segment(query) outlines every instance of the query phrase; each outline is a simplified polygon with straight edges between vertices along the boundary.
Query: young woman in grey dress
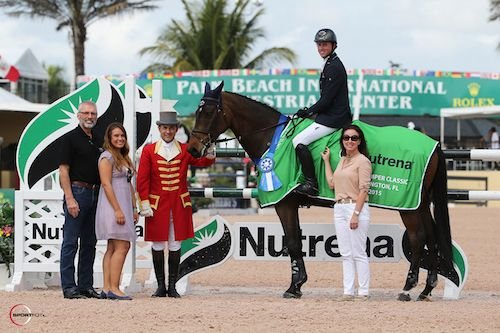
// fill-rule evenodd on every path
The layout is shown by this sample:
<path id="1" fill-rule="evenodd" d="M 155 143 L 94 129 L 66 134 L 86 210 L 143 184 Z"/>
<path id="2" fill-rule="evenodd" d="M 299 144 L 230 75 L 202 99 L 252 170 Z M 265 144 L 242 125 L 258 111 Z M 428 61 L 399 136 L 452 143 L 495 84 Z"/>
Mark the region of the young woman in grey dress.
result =
<path id="1" fill-rule="evenodd" d="M 105 151 L 100 156 L 98 165 L 101 182 L 96 215 L 96 235 L 98 240 L 107 240 L 107 249 L 103 259 L 103 270 L 104 284 L 101 298 L 124 300 L 131 300 L 132 298 L 124 293 L 119 288 L 120 278 L 125 259 L 131 244 L 136 238 L 135 228 L 138 218 L 138 214 L 135 208 L 135 191 L 131 180 L 135 172 L 132 161 L 128 155 L 129 151 L 126 131 L 121 123 L 113 123 L 108 126 L 105 134 L 103 147 Z"/>

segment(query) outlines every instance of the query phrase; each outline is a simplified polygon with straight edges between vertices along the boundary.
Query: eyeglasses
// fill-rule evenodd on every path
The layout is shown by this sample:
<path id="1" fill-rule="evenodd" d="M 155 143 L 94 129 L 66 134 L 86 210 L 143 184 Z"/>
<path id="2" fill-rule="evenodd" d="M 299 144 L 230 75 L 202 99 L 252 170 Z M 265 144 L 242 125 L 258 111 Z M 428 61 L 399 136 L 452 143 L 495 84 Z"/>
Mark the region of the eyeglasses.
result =
<path id="1" fill-rule="evenodd" d="M 133 169 L 129 168 L 127 170 L 127 182 L 130 183 L 133 175 L 132 170 Z"/>
<path id="2" fill-rule="evenodd" d="M 350 140 L 354 142 L 356 142 L 361 138 L 357 135 L 349 136 L 350 135 L 345 135 L 342 137 L 343 141 L 348 141 Z"/>
<path id="3" fill-rule="evenodd" d="M 83 112 L 79 111 L 79 113 L 85 116 L 97 116 L 97 112 Z"/>

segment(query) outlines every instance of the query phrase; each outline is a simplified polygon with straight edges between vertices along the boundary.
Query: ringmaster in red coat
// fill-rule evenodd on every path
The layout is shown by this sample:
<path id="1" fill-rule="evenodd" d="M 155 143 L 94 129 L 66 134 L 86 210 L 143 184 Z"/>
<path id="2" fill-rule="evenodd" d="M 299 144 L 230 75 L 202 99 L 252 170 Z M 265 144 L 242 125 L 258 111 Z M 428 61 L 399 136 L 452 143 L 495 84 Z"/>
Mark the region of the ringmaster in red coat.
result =
<path id="1" fill-rule="evenodd" d="M 180 297 L 175 288 L 179 270 L 181 242 L 194 236 L 192 216 L 192 206 L 187 183 L 187 173 L 190 165 L 204 167 L 214 163 L 215 156 L 195 158 L 187 152 L 187 146 L 174 139 L 180 125 L 175 112 L 160 112 L 160 118 L 157 124 L 162 139 L 144 147 L 142 152 L 139 165 L 137 179 L 137 190 L 141 203 L 141 215 L 145 217 L 145 241 L 152 241 L 152 252 L 153 264 L 158 284 L 158 288 L 151 297 Z M 165 285 L 165 260 L 164 256 L 165 242 L 168 241 L 168 290 Z"/>

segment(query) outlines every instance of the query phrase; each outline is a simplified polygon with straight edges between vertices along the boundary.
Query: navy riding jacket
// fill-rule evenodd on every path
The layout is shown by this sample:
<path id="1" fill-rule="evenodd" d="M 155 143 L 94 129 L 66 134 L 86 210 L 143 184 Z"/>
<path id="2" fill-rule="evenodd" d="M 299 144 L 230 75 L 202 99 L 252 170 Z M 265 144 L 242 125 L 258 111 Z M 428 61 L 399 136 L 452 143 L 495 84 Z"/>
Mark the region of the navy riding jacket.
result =
<path id="1" fill-rule="evenodd" d="M 352 116 L 349 103 L 348 95 L 347 74 L 344 65 L 334 52 L 328 58 L 324 66 L 320 79 L 320 97 L 318 101 L 307 110 L 310 112 L 317 115 L 315 121 L 316 122 L 331 128 L 341 128 L 352 121 Z"/>

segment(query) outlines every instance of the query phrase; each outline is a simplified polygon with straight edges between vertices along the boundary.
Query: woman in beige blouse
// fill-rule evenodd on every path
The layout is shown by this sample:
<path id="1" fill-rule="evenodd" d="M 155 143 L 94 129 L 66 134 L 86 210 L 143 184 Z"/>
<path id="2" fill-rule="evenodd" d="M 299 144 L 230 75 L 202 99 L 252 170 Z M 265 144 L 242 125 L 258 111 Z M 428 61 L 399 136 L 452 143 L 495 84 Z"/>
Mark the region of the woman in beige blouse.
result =
<path id="1" fill-rule="evenodd" d="M 349 125 L 343 129 L 341 139 L 341 159 L 333 173 L 330 163 L 330 153 L 328 146 L 321 154 L 325 164 L 326 178 L 330 187 L 335 190 L 336 204 L 334 210 L 334 219 L 338 244 L 343 263 L 343 279 L 344 293 L 340 300 L 367 300 L 369 296 L 370 271 L 368 258 L 366 252 L 367 235 L 370 221 L 370 215 L 367 202 L 371 178 L 372 169 L 368 154 L 366 143 L 363 133 L 357 125 Z M 357 272 L 358 278 L 358 290 L 355 298 L 355 276 Z"/>

